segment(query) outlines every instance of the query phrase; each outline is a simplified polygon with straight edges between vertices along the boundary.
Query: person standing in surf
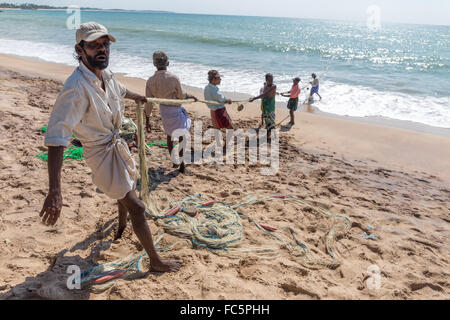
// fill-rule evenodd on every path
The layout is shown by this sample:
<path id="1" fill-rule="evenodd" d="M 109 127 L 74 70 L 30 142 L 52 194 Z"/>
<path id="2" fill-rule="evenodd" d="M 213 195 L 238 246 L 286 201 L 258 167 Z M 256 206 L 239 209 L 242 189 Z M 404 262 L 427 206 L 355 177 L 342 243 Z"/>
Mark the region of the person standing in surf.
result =
<path id="1" fill-rule="evenodd" d="M 321 100 L 322 98 L 319 93 L 319 80 L 314 72 L 312 75 L 313 81 L 310 82 L 310 83 L 312 87 L 310 93 L 310 100 L 312 100 L 314 94 L 317 94 Z"/>

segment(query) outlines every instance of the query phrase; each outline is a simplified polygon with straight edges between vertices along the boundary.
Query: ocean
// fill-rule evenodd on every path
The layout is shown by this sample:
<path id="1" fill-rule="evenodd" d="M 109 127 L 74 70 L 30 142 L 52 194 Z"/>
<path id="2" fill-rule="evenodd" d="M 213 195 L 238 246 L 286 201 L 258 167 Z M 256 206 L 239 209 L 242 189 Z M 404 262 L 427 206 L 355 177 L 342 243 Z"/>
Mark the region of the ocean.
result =
<path id="1" fill-rule="evenodd" d="M 442 128 L 450 128 L 450 26 L 415 25 L 384 23 L 379 31 L 370 30 L 364 22 L 353 22 L 282 18 L 132 12 L 110 12 L 82 11 L 81 22 L 96 21 L 105 25 L 118 41 L 111 46 L 111 70 L 131 77 L 146 79 L 153 74 L 152 53 L 156 50 L 166 50 L 171 60 L 169 70 L 178 75 L 184 85 L 202 88 L 207 84 L 207 72 L 211 69 L 218 69 L 223 75 L 221 91 L 257 95 L 264 82 L 264 75 L 269 72 L 273 74 L 279 91 L 289 91 L 293 77 L 300 76 L 304 84 L 311 80 L 311 73 L 317 73 L 321 82 L 320 90 L 323 100 L 314 106 L 327 113 L 357 117 L 379 117 L 416 122 Z M 0 53 L 37 58 L 47 61 L 74 66 L 78 63 L 74 58 L 75 30 L 66 29 L 66 20 L 70 15 L 63 11 L 20 10 L 0 12 Z M 303 90 L 302 99 L 306 97 L 307 91 Z"/>

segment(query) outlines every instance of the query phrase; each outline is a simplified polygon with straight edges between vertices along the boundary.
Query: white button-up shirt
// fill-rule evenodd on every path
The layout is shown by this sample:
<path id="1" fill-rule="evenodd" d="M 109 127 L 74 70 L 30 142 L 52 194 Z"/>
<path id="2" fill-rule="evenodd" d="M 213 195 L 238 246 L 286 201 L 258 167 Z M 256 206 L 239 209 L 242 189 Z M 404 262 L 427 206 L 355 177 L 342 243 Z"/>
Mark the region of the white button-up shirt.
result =
<path id="1" fill-rule="evenodd" d="M 114 199 L 123 199 L 127 193 L 135 188 L 138 174 L 135 163 L 126 143 L 120 139 L 119 132 L 124 111 L 121 100 L 126 94 L 126 89 L 109 70 L 104 70 L 102 74 L 105 87 L 105 92 L 102 88 L 101 80 L 81 62 L 79 66 L 66 81 L 63 89 L 57 98 L 51 114 L 45 139 L 45 146 L 68 146 L 73 135 L 83 143 L 83 155 L 93 174 L 93 181 L 102 192 Z"/>

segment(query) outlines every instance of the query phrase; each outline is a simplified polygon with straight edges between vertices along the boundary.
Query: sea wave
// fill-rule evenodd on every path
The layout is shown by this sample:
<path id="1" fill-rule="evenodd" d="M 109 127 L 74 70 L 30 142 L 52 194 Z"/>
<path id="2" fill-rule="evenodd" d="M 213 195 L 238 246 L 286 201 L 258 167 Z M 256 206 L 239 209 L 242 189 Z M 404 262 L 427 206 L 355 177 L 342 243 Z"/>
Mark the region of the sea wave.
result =
<path id="1" fill-rule="evenodd" d="M 323 97 L 322 101 L 315 105 L 322 111 L 340 115 L 359 117 L 380 116 L 394 119 L 412 121 L 438 127 L 450 128 L 450 96 L 439 97 L 416 94 L 412 91 L 403 90 L 393 91 L 383 91 L 365 86 L 352 85 L 334 81 L 327 77 L 327 73 L 318 73 L 321 80 L 320 92 Z M 18 40 L 0 39 L 0 53 L 28 57 L 38 58 L 46 61 L 74 66 L 78 64 L 73 55 L 73 47 L 64 45 Z M 224 68 L 220 71 L 224 75 L 221 90 L 229 92 L 245 93 L 249 95 L 257 95 L 264 82 L 264 71 Z M 153 74 L 155 70 L 151 59 L 130 55 L 125 52 L 114 50 L 111 55 L 111 62 L 110 67 L 114 72 L 124 74 L 125 76 L 146 79 Z M 207 84 L 207 72 L 216 66 L 184 62 L 173 60 L 170 66 L 170 71 L 178 75 L 183 84 L 195 87 L 202 88 Z M 292 80 L 292 75 L 274 73 L 279 92 L 289 91 Z M 305 89 L 302 94 L 302 99 L 305 99 L 308 93 Z M 280 101 L 287 101 L 282 97 Z M 302 79 L 307 82 L 307 78 Z"/>

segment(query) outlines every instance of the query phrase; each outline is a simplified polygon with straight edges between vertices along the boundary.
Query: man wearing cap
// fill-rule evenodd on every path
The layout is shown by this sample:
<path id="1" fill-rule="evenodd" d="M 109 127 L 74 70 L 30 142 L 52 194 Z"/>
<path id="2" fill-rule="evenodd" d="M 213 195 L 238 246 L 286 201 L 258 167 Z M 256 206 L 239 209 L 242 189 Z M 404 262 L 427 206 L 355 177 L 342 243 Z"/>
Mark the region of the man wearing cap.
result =
<path id="1" fill-rule="evenodd" d="M 150 231 L 145 218 L 145 206 L 138 198 L 135 191 L 138 174 L 134 160 L 125 141 L 120 138 L 120 126 L 122 122 L 123 112 L 121 98 L 133 99 L 137 102 L 147 102 L 146 98 L 127 90 L 107 68 L 109 63 L 110 43 L 116 41 L 103 25 L 93 22 L 83 23 L 77 31 L 75 48 L 80 64 L 66 81 L 62 90 L 58 96 L 51 114 L 45 139 L 45 144 L 48 148 L 49 191 L 40 214 L 45 224 L 54 225 L 60 216 L 62 206 L 61 171 L 64 147 L 68 146 L 73 133 L 83 146 L 83 154 L 87 164 L 91 168 L 94 185 L 109 197 L 118 201 L 119 215 L 119 227 L 115 239 L 120 238 L 126 226 L 128 213 L 130 214 L 134 231 L 150 258 L 150 268 L 154 271 L 165 272 L 176 271 L 182 266 L 180 262 L 161 259 L 155 249 Z"/>
<path id="2" fill-rule="evenodd" d="M 288 125 L 292 126 L 295 125 L 295 121 L 294 114 L 298 107 L 298 98 L 301 92 L 299 85 L 299 84 L 301 80 L 299 77 L 297 77 L 293 79 L 293 83 L 292 87 L 290 91 L 285 93 L 281 93 L 282 96 L 290 98 L 288 102 L 287 107 L 290 111 L 290 117 L 291 119 Z"/>
<path id="3" fill-rule="evenodd" d="M 190 99 L 199 100 L 195 97 L 183 92 L 179 78 L 166 70 L 169 65 L 169 59 L 166 53 L 162 51 L 156 51 L 153 55 L 153 63 L 157 70 L 153 76 L 149 78 L 146 84 L 146 97 L 165 99 Z M 184 134 L 190 131 L 191 123 L 191 119 L 189 118 L 185 109 L 179 105 L 175 106 L 160 104 L 160 114 L 164 130 L 167 136 L 167 142 L 170 156 L 172 154 L 173 146 L 172 136 L 176 133 L 180 140 L 180 144 L 182 143 Z M 153 103 L 147 102 L 145 106 L 145 110 L 147 126 L 147 131 L 150 131 L 149 121 L 153 108 Z M 180 173 L 185 173 L 185 163 L 182 161 L 179 167 Z M 181 149 L 180 157 L 182 160 L 183 154 Z M 173 167 L 178 167 L 175 163 Z"/>

